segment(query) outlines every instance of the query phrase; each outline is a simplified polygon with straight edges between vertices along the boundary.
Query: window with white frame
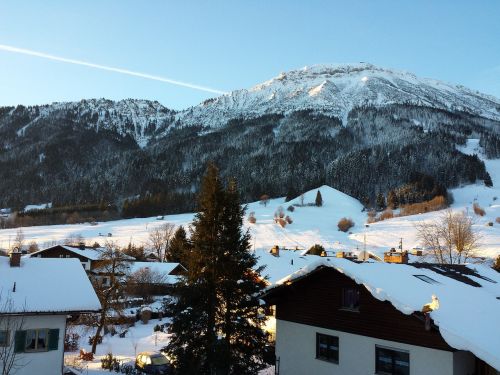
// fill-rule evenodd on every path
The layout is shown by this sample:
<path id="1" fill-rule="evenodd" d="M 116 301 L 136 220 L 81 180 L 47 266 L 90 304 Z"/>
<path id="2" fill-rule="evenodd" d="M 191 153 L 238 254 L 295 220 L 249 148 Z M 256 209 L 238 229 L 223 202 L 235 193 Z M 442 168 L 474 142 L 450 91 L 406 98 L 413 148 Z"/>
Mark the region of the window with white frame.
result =
<path id="1" fill-rule="evenodd" d="M 27 351 L 47 351 L 48 345 L 48 329 L 29 329 L 31 330 L 26 330 L 26 334 L 25 349 Z"/>

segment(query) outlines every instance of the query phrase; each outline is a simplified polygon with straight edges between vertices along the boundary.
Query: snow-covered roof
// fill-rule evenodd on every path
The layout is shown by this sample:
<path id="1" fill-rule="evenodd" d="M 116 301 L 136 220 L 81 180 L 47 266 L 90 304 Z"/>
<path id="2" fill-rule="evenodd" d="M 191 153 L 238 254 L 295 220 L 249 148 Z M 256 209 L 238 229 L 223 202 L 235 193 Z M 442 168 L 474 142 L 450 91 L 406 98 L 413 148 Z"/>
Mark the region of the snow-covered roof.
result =
<path id="1" fill-rule="evenodd" d="M 54 313 L 88 311 L 99 311 L 101 306 L 92 286 L 80 262 L 74 258 L 67 259 L 37 258 L 22 257 L 20 267 L 11 267 L 8 257 L 0 257 L 0 312 L 5 313 L 23 312 L 30 313 Z M 6 306 L 5 301 L 11 302 L 11 306 L 5 311 L 1 311 Z"/>
<path id="2" fill-rule="evenodd" d="M 284 250 L 280 250 L 278 258 L 271 254 L 268 249 L 259 249 L 254 253 L 258 258 L 257 263 L 257 267 L 262 266 L 266 266 L 261 276 L 268 276 L 268 282 L 272 284 L 311 263 L 320 258 L 314 255 L 310 255 L 302 256 L 300 251 Z"/>
<path id="3" fill-rule="evenodd" d="M 371 262 L 358 263 L 339 258 L 321 258 L 292 274 L 280 280 L 268 290 L 287 284 L 305 276 L 321 267 L 331 267 L 363 285 L 377 300 L 388 301 L 398 310 L 408 315 L 421 310 L 423 306 L 431 301 L 433 294 L 439 298 L 439 309 L 432 311 L 430 314 L 444 340 L 452 347 L 459 350 L 468 350 L 498 370 L 500 370 L 500 325 L 498 321 L 500 314 L 500 274 L 489 267 L 475 264 L 466 266 L 477 276 L 466 276 L 481 287 L 476 287 L 452 277 L 443 275 L 439 266 L 433 267 L 417 268 L 411 265 Z M 428 283 L 414 276 L 423 275 L 429 277 L 436 282 Z"/>
<path id="4" fill-rule="evenodd" d="M 82 250 L 80 247 L 65 245 L 57 245 L 69 251 L 86 258 L 90 260 L 99 260 L 102 254 L 103 248 L 92 248 L 86 247 Z M 31 253 L 30 256 L 33 257 L 51 248 L 47 248 Z M 123 257 L 130 260 L 134 260 L 136 259 L 123 253 Z"/>
<path id="5" fill-rule="evenodd" d="M 159 262 L 130 262 L 128 269 L 130 273 L 134 273 L 142 269 L 148 269 L 153 272 L 156 272 L 165 276 L 164 283 L 167 284 L 175 284 L 179 279 L 179 275 L 170 275 L 178 266 L 184 268 L 180 263 L 170 262 L 171 263 Z"/>
<path id="6" fill-rule="evenodd" d="M 180 266 L 180 263 L 170 262 L 130 262 L 129 269 L 132 273 L 144 268 L 157 272 L 169 275 L 173 270 Z"/>

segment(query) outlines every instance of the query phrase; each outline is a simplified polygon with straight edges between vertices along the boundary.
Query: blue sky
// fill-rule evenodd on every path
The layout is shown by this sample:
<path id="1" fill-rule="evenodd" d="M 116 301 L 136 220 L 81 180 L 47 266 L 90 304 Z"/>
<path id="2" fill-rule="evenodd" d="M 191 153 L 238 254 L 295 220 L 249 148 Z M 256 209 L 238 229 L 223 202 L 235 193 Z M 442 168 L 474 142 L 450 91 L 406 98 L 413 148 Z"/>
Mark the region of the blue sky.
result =
<path id="1" fill-rule="evenodd" d="M 67 58 L 127 69 L 187 82 L 225 91 L 250 87 L 288 70 L 318 63 L 366 62 L 413 72 L 418 75 L 461 84 L 500 97 L 500 2 L 496 0 L 486 1 L 445 0 L 413 1 L 399 0 L 333 1 L 295 0 L 209 1 L 135 1 L 117 0 L 43 1 L 1 0 L 0 5 L 0 44 L 42 52 Z M 140 98 L 157 100 L 170 108 L 181 109 L 197 103 L 215 94 L 155 81 L 0 50 L 0 105 L 37 104 L 100 97 L 113 99 Z"/>

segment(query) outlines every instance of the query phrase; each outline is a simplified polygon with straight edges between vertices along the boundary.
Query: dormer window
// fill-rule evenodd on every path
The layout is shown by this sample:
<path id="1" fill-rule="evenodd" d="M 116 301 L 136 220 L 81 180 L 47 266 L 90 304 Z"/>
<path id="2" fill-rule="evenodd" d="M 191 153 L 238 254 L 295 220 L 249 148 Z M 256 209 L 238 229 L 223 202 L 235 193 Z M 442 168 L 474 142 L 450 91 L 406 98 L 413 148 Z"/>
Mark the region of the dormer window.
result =
<path id="1" fill-rule="evenodd" d="M 341 308 L 345 310 L 354 311 L 359 311 L 359 288 L 355 287 L 344 287 L 346 288 L 342 288 L 342 301 Z"/>
<path id="2" fill-rule="evenodd" d="M 412 275 L 415 277 L 427 283 L 432 284 L 439 284 L 441 283 L 437 281 L 432 278 L 425 275 Z"/>

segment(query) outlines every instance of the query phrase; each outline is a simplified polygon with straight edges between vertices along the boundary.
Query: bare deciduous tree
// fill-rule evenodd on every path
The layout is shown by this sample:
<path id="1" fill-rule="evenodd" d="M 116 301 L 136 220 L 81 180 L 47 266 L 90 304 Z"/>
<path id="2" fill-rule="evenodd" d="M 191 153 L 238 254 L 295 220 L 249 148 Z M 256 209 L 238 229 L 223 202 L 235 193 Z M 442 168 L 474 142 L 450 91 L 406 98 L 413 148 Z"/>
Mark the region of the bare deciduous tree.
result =
<path id="1" fill-rule="evenodd" d="M 127 287 L 130 294 L 142 297 L 144 301 L 150 302 L 155 288 L 157 285 L 164 284 L 168 276 L 165 274 L 149 268 L 140 268 L 140 269 L 130 274 L 127 279 Z"/>
<path id="2" fill-rule="evenodd" d="M 473 229 L 474 220 L 464 212 L 454 212 L 449 208 L 436 220 L 429 222 L 422 222 L 417 224 L 418 238 L 424 246 L 428 248 L 435 262 L 443 264 L 462 264 L 475 255 L 475 252 L 479 246 L 480 235 Z"/>
<path id="3" fill-rule="evenodd" d="M 20 251 L 21 251 L 24 245 L 24 243 L 25 237 L 22 229 L 20 228 L 19 228 L 16 233 L 16 236 L 13 243 L 11 247 L 11 251 L 13 249 L 17 249 Z"/>
<path id="4" fill-rule="evenodd" d="M 24 367 L 27 363 L 18 354 L 15 350 L 15 335 L 16 331 L 22 330 L 24 325 L 24 319 L 22 315 L 12 313 L 16 312 L 14 308 L 13 301 L 8 297 L 2 298 L 2 294 L 0 294 L 0 332 L 2 332 L 2 341 L 5 341 L 4 346 L 0 341 L 0 365 L 1 375 L 15 374 L 17 369 Z"/>
<path id="5" fill-rule="evenodd" d="M 264 206 L 265 208 L 269 202 L 270 198 L 268 194 L 263 194 L 260 198 L 260 204 Z"/>
<path id="6" fill-rule="evenodd" d="M 92 343 L 92 353 L 95 355 L 98 339 L 112 312 L 119 315 L 121 312 L 121 304 L 117 301 L 123 293 L 123 284 L 121 280 L 128 270 L 128 258 L 114 242 L 107 242 L 100 256 L 96 268 L 93 270 L 98 274 L 91 279 L 95 291 L 101 303 L 101 310 L 96 320 L 93 324 L 97 327 L 95 337 Z"/>
<path id="7" fill-rule="evenodd" d="M 171 238 L 173 237 L 176 228 L 174 224 L 170 223 L 166 223 L 162 225 L 153 229 L 149 233 L 149 243 L 152 249 L 157 253 L 158 259 L 162 262 L 166 260 L 166 254 L 170 244 Z"/>

